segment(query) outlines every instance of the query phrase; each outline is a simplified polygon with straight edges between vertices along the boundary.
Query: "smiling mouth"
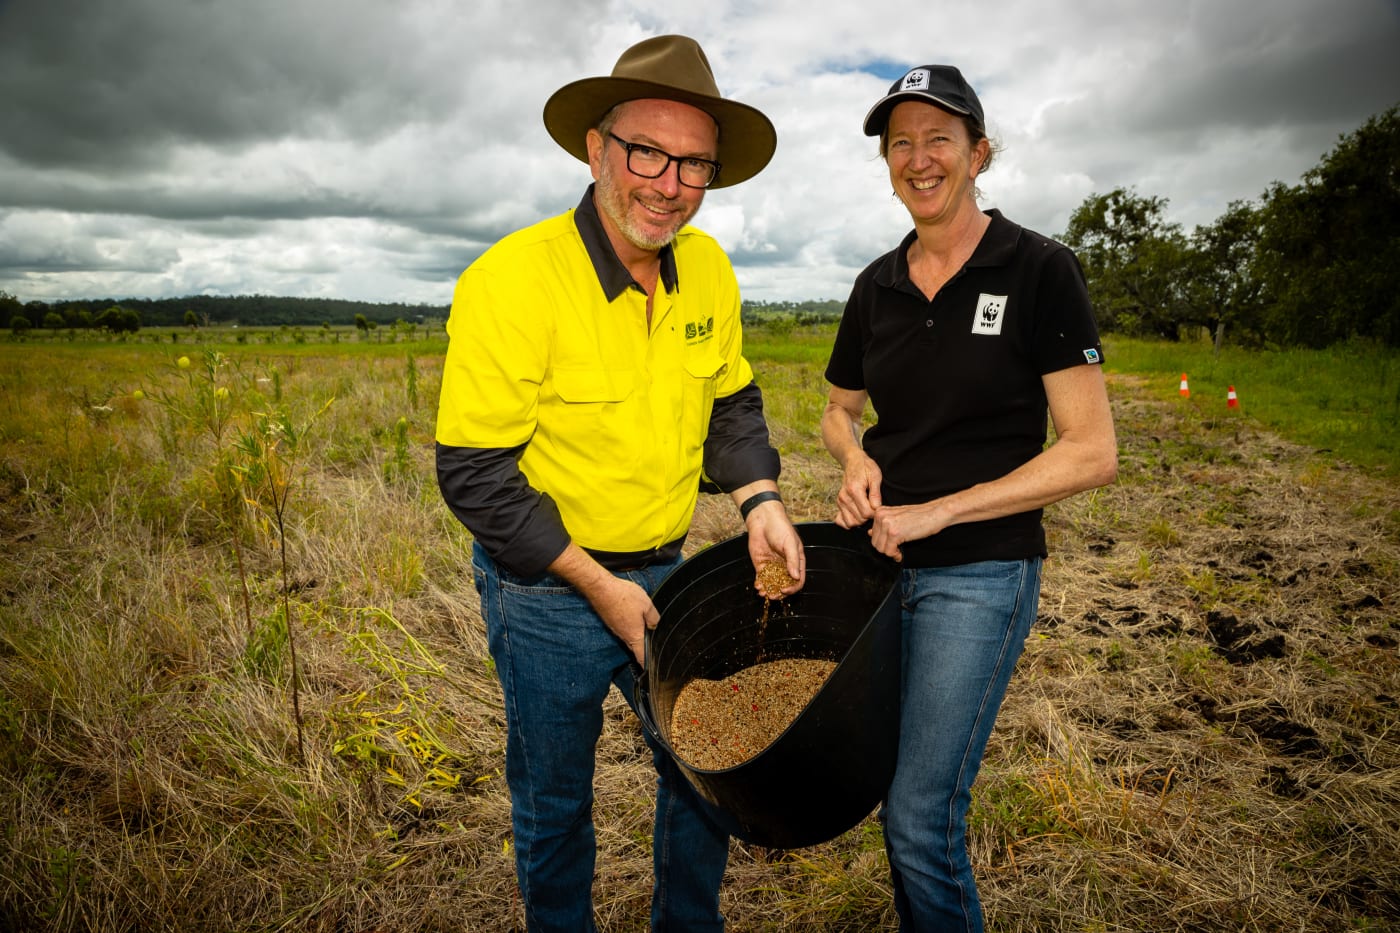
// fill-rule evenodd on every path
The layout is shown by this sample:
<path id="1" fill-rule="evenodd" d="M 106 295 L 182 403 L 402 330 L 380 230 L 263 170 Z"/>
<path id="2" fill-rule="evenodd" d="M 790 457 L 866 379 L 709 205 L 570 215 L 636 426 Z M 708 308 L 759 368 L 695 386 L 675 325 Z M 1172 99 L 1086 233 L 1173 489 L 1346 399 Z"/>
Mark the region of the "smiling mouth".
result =
<path id="1" fill-rule="evenodd" d="M 934 179 L 935 180 L 919 181 L 911 181 L 911 186 L 916 190 L 922 191 L 929 190 L 937 186 L 940 182 L 940 180 Z"/>
<path id="2" fill-rule="evenodd" d="M 676 209 L 659 206 L 650 204 L 644 201 L 638 200 L 638 204 L 642 207 L 647 214 L 657 219 L 664 220 L 676 213 Z"/>

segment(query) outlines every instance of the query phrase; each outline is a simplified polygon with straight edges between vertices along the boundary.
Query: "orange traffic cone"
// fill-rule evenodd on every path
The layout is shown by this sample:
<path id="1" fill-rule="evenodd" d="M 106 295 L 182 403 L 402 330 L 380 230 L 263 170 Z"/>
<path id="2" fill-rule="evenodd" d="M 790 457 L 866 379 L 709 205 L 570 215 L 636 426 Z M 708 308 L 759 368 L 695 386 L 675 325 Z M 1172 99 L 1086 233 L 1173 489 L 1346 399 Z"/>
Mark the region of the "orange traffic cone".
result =
<path id="1" fill-rule="evenodd" d="M 1190 392 L 1186 373 L 1182 373 L 1180 382 L 1179 395 L 1182 397 L 1189 397 Z"/>
<path id="2" fill-rule="evenodd" d="M 1236 391 L 1233 385 L 1229 385 L 1227 393 L 1227 408 L 1238 408 L 1239 404 Z"/>

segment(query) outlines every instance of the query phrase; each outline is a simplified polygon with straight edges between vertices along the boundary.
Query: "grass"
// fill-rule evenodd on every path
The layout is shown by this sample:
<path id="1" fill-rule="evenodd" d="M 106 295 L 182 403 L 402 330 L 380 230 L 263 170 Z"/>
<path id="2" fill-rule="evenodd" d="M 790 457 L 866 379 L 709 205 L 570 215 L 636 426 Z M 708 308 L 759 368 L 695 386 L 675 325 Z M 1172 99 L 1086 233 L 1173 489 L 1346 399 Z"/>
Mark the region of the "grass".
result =
<path id="1" fill-rule="evenodd" d="M 1106 371 L 1143 379 L 1152 396 L 1181 405 L 1208 427 L 1227 425 L 1246 418 L 1323 453 L 1393 478 L 1400 478 L 1400 352 L 1359 340 L 1324 350 L 1252 351 L 1226 345 L 1218 356 L 1209 340 L 1149 341 L 1112 335 L 1105 339 Z M 834 324 L 768 333 L 762 327 L 749 330 L 745 349 L 765 382 L 773 382 L 776 373 L 800 373 L 803 386 L 824 396 L 826 384 L 820 377 L 829 353 Z M 1215 455 L 1207 446 L 1189 451 L 1196 460 Z M 1180 376 L 1188 376 L 1189 399 L 1179 396 Z M 1227 407 L 1227 392 L 1234 387 L 1238 407 Z"/>
<path id="2" fill-rule="evenodd" d="M 1210 420 L 1245 416 L 1298 442 L 1393 478 L 1400 478 L 1400 352 L 1360 341 L 1321 350 L 1250 351 L 1226 345 L 1217 357 L 1208 341 L 1159 342 L 1109 336 L 1104 342 L 1107 369 L 1151 379 L 1153 395 L 1188 403 L 1199 418 Z M 1188 375 L 1189 400 L 1179 397 L 1180 376 Z M 1227 392 L 1234 387 L 1239 408 L 1227 408 Z"/>
<path id="3" fill-rule="evenodd" d="M 0 539 L 7 554 L 0 603 L 0 928 L 20 930 L 510 930 L 520 922 L 503 773 L 503 714 L 468 569 L 470 539 L 442 505 L 433 478 L 432 433 L 444 341 L 273 333 L 243 341 L 148 340 L 0 343 Z M 1291 367 L 1226 351 L 1210 370 L 1208 347 L 1109 342 L 1106 357 L 1123 464 L 1117 485 L 1048 509 L 1050 549 L 1039 618 L 990 746 L 971 814 L 970 843 L 992 931 L 1316 931 L 1392 929 L 1400 912 L 1400 627 L 1400 538 L 1395 477 L 1375 450 L 1394 436 L 1384 408 L 1396 371 L 1361 347 L 1294 360 L 1331 386 L 1360 371 L 1376 392 L 1352 454 L 1261 421 L 1289 385 Z M 879 823 L 871 818 L 829 844 L 783 853 L 735 843 L 722 897 L 733 931 L 895 930 Z M 644 929 L 649 897 L 652 778 L 635 719 L 617 696 L 607 706 L 596 784 L 600 858 L 594 897 L 602 930 Z M 827 519 L 839 475 L 817 439 L 830 328 L 753 334 L 747 342 L 784 463 L 783 492 L 797 520 Z M 260 453 L 238 439 L 285 416 L 298 430 L 296 469 L 284 475 L 281 526 L 252 486 Z M 726 498 L 702 497 L 690 547 L 726 538 L 742 528 Z M 1297 431 L 1337 415 L 1342 396 L 1317 396 Z M 1225 384 L 1241 391 L 1242 409 L 1223 409 Z M 1191 400 L 1175 394 L 1181 370 L 1190 373 Z M 296 683 L 287 633 L 298 636 Z"/>

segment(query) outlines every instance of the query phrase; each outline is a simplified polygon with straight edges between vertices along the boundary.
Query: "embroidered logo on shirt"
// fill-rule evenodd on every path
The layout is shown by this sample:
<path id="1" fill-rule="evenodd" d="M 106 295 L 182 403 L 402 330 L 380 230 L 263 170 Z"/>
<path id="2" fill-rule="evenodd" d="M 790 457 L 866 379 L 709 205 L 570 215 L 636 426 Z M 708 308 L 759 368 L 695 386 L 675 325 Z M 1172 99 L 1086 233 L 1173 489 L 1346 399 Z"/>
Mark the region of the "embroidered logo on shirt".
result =
<path id="1" fill-rule="evenodd" d="M 972 333 L 986 335 L 1000 335 L 1002 331 L 1002 324 L 1007 297 L 1003 295 L 999 296 L 982 293 L 979 297 L 972 326 Z"/>
<path id="2" fill-rule="evenodd" d="M 1083 350 L 1083 354 L 1086 362 L 1091 364 L 1095 363 L 1099 363 L 1101 359 L 1098 350 L 1094 348 L 1088 348 Z"/>
<path id="3" fill-rule="evenodd" d="M 711 316 L 700 322 L 688 321 L 685 328 L 685 335 L 688 342 L 705 338 L 712 334 L 714 323 L 713 316 Z"/>

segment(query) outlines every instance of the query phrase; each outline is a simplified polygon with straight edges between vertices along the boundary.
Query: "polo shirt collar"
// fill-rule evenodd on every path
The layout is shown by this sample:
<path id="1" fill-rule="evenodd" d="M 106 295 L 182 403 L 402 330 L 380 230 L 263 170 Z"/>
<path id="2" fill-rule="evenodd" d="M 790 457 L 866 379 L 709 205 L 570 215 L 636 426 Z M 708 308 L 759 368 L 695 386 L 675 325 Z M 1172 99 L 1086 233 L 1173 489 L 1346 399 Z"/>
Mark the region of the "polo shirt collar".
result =
<path id="1" fill-rule="evenodd" d="M 1004 266 L 1011 262 L 1021 230 L 1017 225 L 1006 219 L 997 208 L 986 211 L 991 223 L 963 268 Z M 892 260 L 877 277 L 878 284 L 887 287 L 894 287 L 897 283 L 909 281 L 908 251 L 917 237 L 916 231 L 911 231 L 893 253 Z"/>
<path id="2" fill-rule="evenodd" d="M 594 200 L 595 184 L 590 184 L 574 213 L 574 221 L 587 251 L 607 300 L 611 303 L 629 287 L 643 290 L 616 255 L 597 210 Z M 668 243 L 660 252 L 660 281 L 667 292 L 674 292 L 678 284 L 677 268 L 672 245 Z"/>

